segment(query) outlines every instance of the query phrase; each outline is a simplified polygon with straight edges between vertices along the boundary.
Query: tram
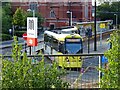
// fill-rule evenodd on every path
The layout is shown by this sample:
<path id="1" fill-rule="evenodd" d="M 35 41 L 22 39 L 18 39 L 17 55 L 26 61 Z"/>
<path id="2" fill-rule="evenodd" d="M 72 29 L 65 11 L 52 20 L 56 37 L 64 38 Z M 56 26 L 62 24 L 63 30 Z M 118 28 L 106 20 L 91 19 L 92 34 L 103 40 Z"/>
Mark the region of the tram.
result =
<path id="1" fill-rule="evenodd" d="M 82 37 L 80 35 L 73 32 L 70 32 L 70 29 L 67 34 L 67 28 L 66 30 L 64 29 L 60 30 L 58 30 L 46 31 L 44 33 L 44 52 L 47 54 L 62 54 L 60 55 L 65 54 L 76 54 L 83 53 Z M 69 68 L 80 68 L 82 65 L 82 61 L 80 56 L 60 56 L 58 57 L 50 57 L 51 60 L 55 60 L 58 64 L 60 67 Z M 73 31 L 72 29 L 71 31 Z"/>

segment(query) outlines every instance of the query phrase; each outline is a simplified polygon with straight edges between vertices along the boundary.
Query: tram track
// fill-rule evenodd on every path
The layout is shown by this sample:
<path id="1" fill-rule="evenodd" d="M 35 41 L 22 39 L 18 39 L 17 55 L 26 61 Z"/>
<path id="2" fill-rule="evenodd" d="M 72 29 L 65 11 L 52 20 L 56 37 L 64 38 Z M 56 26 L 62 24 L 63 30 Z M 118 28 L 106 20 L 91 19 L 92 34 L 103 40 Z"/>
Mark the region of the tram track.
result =
<path id="1" fill-rule="evenodd" d="M 103 39 L 107 37 L 108 38 L 113 31 L 116 31 L 114 30 L 108 30 L 110 31 L 103 32 L 102 35 Z M 5 49 L 5 51 L 10 51 L 12 49 L 12 45 L 8 45 L 0 47 L 2 49 L 2 53 Z M 18 45 L 22 45 L 22 49 L 23 47 L 22 51 L 26 51 L 25 50 L 24 46 L 25 47 L 25 43 L 21 43 Z M 84 36 L 83 39 L 83 43 L 86 43 L 88 38 Z M 94 40 L 94 35 L 92 35 L 91 39 L 90 37 L 90 42 L 93 42 Z M 100 36 L 100 33 L 96 35 L 97 40 L 99 40 Z M 40 45 L 45 41 L 43 40 L 42 40 L 37 43 Z M 42 49 L 44 49 L 42 48 L 44 47 L 40 48 L 40 50 L 36 49 L 38 50 L 36 52 L 40 51 Z M 28 46 L 25 48 L 29 49 L 29 46 Z"/>

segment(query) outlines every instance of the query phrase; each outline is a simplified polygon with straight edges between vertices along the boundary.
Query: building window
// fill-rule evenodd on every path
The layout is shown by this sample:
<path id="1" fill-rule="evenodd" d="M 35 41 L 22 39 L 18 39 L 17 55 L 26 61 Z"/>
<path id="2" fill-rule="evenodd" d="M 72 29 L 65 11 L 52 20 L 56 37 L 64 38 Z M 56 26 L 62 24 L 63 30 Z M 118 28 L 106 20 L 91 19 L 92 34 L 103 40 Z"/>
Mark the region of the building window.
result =
<path id="1" fill-rule="evenodd" d="M 37 10 L 37 4 L 38 6 L 37 2 L 30 2 L 29 8 L 32 10 L 38 11 Z"/>
<path id="2" fill-rule="evenodd" d="M 51 10 L 50 12 L 50 16 L 51 18 L 55 18 L 56 16 L 54 10 Z"/>

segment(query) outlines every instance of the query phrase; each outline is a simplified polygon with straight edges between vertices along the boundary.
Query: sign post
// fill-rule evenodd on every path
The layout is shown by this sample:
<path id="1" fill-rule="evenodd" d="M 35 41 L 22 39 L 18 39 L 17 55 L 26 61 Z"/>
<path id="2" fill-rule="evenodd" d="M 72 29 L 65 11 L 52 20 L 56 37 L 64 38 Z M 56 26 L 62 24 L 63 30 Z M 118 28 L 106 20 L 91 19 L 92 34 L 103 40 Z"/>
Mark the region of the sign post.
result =
<path id="1" fill-rule="evenodd" d="M 105 25 L 106 24 L 102 23 L 100 25 L 101 30 L 100 31 L 100 46 L 102 46 L 102 31 L 104 27 L 105 29 Z"/>
<path id="2" fill-rule="evenodd" d="M 37 41 L 37 18 L 35 17 L 27 17 L 27 45 L 30 46 L 37 46 L 38 42 Z"/>
<path id="3" fill-rule="evenodd" d="M 23 39 L 26 40 L 27 40 L 27 33 L 24 33 L 23 35 Z M 27 53 L 26 46 L 26 41 L 24 41 L 25 45 L 25 53 Z"/>
<path id="4" fill-rule="evenodd" d="M 90 37 L 92 37 L 92 29 L 90 28 L 88 28 L 86 32 L 87 33 L 85 33 L 88 38 L 88 53 L 91 51 L 89 50 L 90 48 Z"/>
<path id="5" fill-rule="evenodd" d="M 27 40 L 27 33 L 25 33 L 22 35 L 24 40 Z"/>

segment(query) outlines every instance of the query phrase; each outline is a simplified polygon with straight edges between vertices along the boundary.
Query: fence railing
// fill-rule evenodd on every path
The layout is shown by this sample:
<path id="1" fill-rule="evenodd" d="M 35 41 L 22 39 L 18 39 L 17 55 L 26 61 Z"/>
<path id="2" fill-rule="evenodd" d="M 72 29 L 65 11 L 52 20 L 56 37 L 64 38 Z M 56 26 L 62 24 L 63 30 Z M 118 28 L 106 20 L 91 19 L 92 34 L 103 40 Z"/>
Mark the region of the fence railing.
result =
<path id="1" fill-rule="evenodd" d="M 37 61 L 34 64 L 39 62 L 41 59 L 41 57 L 44 57 L 44 60 L 45 64 L 52 64 L 52 63 L 49 59 L 48 57 L 51 57 L 55 59 L 56 57 L 67 56 L 80 56 L 83 63 L 82 62 L 82 67 L 72 68 L 65 68 L 66 70 L 66 75 L 65 75 L 60 78 L 64 81 L 66 81 L 70 84 L 69 88 L 100 88 L 100 85 L 99 85 L 101 77 L 102 77 L 102 74 L 100 70 L 97 69 L 100 68 L 103 66 L 102 60 L 102 56 L 105 54 L 101 53 L 99 54 L 72 54 L 56 55 L 49 55 L 45 54 L 39 55 L 28 55 L 27 57 L 31 58 Z M 12 56 L 8 55 L 4 56 L 1 56 L 2 60 L 4 58 L 10 58 L 7 60 L 11 60 Z M 21 57 L 23 57 L 22 55 Z"/>

